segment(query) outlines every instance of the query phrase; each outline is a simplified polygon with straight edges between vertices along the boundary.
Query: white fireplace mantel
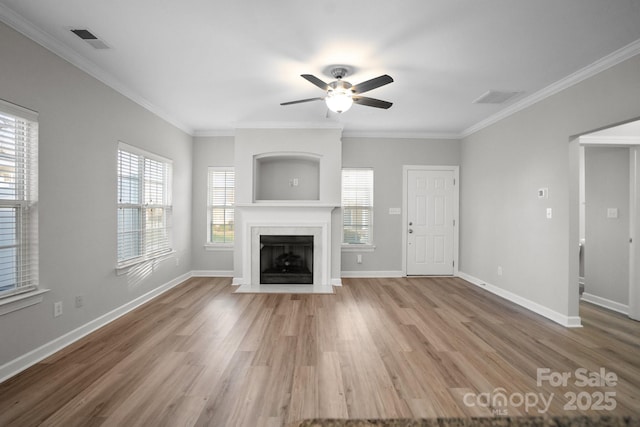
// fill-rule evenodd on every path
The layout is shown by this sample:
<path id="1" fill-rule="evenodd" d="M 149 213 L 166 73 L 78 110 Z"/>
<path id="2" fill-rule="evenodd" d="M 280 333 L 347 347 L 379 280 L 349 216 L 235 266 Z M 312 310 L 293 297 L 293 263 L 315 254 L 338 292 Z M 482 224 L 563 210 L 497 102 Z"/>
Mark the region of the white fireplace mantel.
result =
<path id="1" fill-rule="evenodd" d="M 337 236 L 340 226 L 333 212 L 341 204 L 341 183 L 342 153 L 341 128 L 322 128 L 285 129 L 237 128 L 234 146 L 235 190 L 235 203 L 234 285 L 259 286 L 260 277 L 252 270 L 259 262 L 259 233 L 278 233 L 284 235 L 314 235 L 314 286 L 340 284 L 340 242 Z M 273 157 L 277 163 L 292 160 L 292 163 L 273 169 L 273 165 L 267 161 L 269 168 L 257 163 Z M 315 160 L 313 165 L 301 164 L 300 158 Z M 305 285 L 293 285 L 303 289 Z"/>
<path id="2" fill-rule="evenodd" d="M 302 205 L 298 203 L 285 205 L 277 204 L 262 205 L 257 203 L 240 206 L 236 206 L 237 213 L 242 219 L 241 239 L 242 278 L 237 279 L 236 284 L 249 285 L 258 285 L 260 280 L 259 269 L 260 241 L 260 235 L 314 235 L 314 285 L 331 285 L 331 215 L 336 206 L 331 205 L 317 206 Z"/>

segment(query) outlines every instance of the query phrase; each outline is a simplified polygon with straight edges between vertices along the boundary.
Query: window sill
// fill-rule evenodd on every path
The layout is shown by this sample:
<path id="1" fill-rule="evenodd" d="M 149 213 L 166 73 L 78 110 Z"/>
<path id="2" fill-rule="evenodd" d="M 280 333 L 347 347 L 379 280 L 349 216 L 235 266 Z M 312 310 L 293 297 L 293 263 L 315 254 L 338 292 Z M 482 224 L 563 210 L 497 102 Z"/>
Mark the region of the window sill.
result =
<path id="1" fill-rule="evenodd" d="M 126 274 L 131 270 L 143 264 L 151 264 L 153 269 L 160 262 L 171 257 L 173 257 L 176 253 L 175 249 L 170 251 L 162 253 L 155 256 L 143 259 L 138 259 L 125 264 L 119 265 L 116 266 L 116 275 L 120 276 Z"/>
<path id="2" fill-rule="evenodd" d="M 43 294 L 50 291 L 49 289 L 38 289 L 32 291 L 0 299 L 0 316 L 40 303 L 43 301 Z"/>
<path id="3" fill-rule="evenodd" d="M 204 247 L 206 251 L 233 251 L 234 249 L 234 245 L 232 244 L 205 244 Z"/>
<path id="4" fill-rule="evenodd" d="M 341 248 L 342 252 L 374 252 L 376 247 L 372 244 L 342 244 Z"/>

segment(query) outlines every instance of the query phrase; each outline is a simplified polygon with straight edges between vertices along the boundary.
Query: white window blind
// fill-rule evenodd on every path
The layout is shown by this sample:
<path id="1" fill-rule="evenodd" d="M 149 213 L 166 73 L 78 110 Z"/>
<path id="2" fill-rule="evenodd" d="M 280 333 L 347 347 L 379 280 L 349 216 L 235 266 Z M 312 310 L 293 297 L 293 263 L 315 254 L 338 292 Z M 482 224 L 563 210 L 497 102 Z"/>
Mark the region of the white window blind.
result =
<path id="1" fill-rule="evenodd" d="M 343 243 L 350 244 L 372 244 L 373 188 L 373 169 L 343 169 L 342 174 L 342 199 L 343 221 Z"/>
<path id="2" fill-rule="evenodd" d="M 0 298 L 36 289 L 38 284 L 37 195 L 37 170 L 38 126 L 36 113 L 0 100 Z"/>
<path id="3" fill-rule="evenodd" d="M 210 167 L 208 173 L 208 244 L 232 244 L 234 240 L 235 229 L 234 224 L 235 184 L 235 176 L 233 168 L 226 168 Z"/>
<path id="4" fill-rule="evenodd" d="M 172 168 L 171 161 L 167 160 L 127 145 L 121 142 L 118 151 L 118 168 L 117 257 L 119 266 L 126 265 L 155 257 L 171 251 L 171 219 L 172 215 L 171 194 L 171 180 Z"/>

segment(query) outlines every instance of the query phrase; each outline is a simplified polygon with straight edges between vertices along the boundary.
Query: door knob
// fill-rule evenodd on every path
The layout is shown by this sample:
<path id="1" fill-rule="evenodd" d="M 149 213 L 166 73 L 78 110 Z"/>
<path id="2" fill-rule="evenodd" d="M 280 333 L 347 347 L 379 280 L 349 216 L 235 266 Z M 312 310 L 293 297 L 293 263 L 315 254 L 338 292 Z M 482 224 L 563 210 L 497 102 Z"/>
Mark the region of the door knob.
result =
<path id="1" fill-rule="evenodd" d="M 409 222 L 409 226 L 412 226 L 414 224 L 411 222 Z"/>
<path id="2" fill-rule="evenodd" d="M 412 231 L 414 230 L 410 229 L 408 230 L 409 234 L 412 234 L 414 232 Z"/>

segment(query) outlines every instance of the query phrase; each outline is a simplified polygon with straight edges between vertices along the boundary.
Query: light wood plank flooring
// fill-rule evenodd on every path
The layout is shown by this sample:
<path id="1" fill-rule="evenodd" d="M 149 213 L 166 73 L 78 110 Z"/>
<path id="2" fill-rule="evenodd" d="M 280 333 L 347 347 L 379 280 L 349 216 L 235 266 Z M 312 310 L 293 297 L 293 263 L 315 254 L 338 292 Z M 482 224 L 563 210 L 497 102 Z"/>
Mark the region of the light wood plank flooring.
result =
<path id="1" fill-rule="evenodd" d="M 455 278 L 345 279 L 334 295 L 297 295 L 235 294 L 228 278 L 194 278 L 0 385 L 0 425 L 22 426 L 43 425 L 68 426 L 80 425 L 155 426 L 279 426 L 314 417 L 341 418 L 446 417 L 539 415 L 545 403 L 526 408 L 525 398 L 532 404 L 534 395 L 544 397 L 550 415 L 593 414 L 639 414 L 640 408 L 640 323 L 587 304 L 581 307 L 584 329 L 566 329 Z M 616 373 L 617 385 L 580 387 L 574 374 L 578 368 Z M 553 386 L 547 381 L 536 385 L 537 368 L 549 368 L 550 373 L 571 373 L 566 386 Z M 575 411 L 567 410 L 565 393 L 576 393 Z M 605 408 L 615 405 L 614 411 L 581 410 L 598 403 Z M 489 405 L 501 392 L 508 400 L 506 407 L 498 400 Z"/>

